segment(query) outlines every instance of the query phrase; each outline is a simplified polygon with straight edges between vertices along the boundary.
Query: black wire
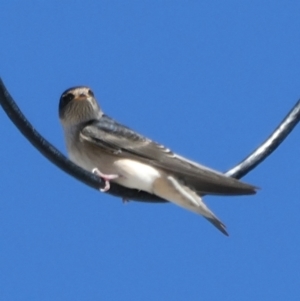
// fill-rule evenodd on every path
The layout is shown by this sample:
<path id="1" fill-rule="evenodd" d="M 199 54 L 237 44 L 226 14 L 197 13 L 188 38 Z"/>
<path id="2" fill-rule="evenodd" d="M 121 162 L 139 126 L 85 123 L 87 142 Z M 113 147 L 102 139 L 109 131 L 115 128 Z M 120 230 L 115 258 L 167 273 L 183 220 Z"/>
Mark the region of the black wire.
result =
<path id="1" fill-rule="evenodd" d="M 239 179 L 243 177 L 258 165 L 269 156 L 272 152 L 276 150 L 277 148 L 290 133 L 298 123 L 300 119 L 300 100 L 299 100 L 279 125 L 269 137 L 255 150 L 247 157 L 243 160 L 237 165 L 225 173 L 227 175 Z"/>
<path id="2" fill-rule="evenodd" d="M 25 117 L 7 90 L 1 78 L 0 79 L 0 103 L 6 113 L 11 120 L 20 131 L 33 146 L 54 164 L 70 175 L 74 177 L 89 186 L 98 189 L 104 186 L 104 182 L 100 178 L 76 165 L 68 159 L 59 151 L 38 133 Z M 265 159 L 278 147 L 294 128 L 300 120 L 300 102 L 299 100 L 286 117 L 264 143 L 261 145 L 240 163 L 225 173 L 227 175 L 239 179 L 245 175 L 253 169 Z M 110 190 L 107 193 L 129 200 L 133 200 L 142 202 L 163 203 L 166 201 L 154 195 L 145 192 L 127 188 L 111 182 Z"/>
<path id="3" fill-rule="evenodd" d="M 87 185 L 96 189 L 104 186 L 104 181 L 97 176 L 83 169 L 72 162 L 37 132 L 35 128 L 28 121 L 10 95 L 5 86 L 1 78 L 0 79 L 0 103 L 7 115 L 29 142 L 41 153 L 54 164 L 67 173 Z M 156 196 L 143 191 L 139 191 L 135 189 L 129 189 L 115 183 L 111 183 L 108 193 L 128 200 L 132 200 L 144 202 L 159 202 L 164 203 L 166 201 Z"/>

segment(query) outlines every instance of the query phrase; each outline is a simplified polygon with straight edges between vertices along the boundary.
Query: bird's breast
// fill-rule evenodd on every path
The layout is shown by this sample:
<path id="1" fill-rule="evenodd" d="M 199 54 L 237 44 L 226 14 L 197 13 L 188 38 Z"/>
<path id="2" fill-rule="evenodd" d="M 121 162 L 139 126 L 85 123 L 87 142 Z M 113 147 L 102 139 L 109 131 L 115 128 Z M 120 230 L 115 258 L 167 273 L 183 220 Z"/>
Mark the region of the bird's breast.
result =
<path id="1" fill-rule="evenodd" d="M 128 188 L 142 190 L 151 193 L 153 192 L 153 183 L 161 174 L 160 170 L 148 164 L 132 159 L 119 157 L 100 150 L 90 145 L 75 139 L 70 139 L 67 143 L 68 152 L 71 160 L 83 168 L 91 172 L 94 168 L 98 168 L 103 174 L 116 174 L 120 176 L 112 181 Z"/>

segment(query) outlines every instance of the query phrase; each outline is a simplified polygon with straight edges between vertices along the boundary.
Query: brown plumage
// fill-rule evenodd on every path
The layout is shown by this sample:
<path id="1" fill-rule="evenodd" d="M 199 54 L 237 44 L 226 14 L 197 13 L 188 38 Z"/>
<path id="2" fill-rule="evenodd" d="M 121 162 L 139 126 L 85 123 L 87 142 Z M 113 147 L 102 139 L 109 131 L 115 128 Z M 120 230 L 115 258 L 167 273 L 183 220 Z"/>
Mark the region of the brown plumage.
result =
<path id="1" fill-rule="evenodd" d="M 105 179 L 109 189 L 109 180 L 129 188 L 133 188 L 149 192 L 205 217 L 222 232 L 227 235 L 224 224 L 210 211 L 201 198 L 202 194 L 225 195 L 239 195 L 252 194 L 256 193 L 256 187 L 242 182 L 180 156 L 163 146 L 118 123 L 104 114 L 95 100 L 93 92 L 87 87 L 75 87 L 64 92 L 61 98 L 59 108 L 59 114 L 64 130 L 69 155 L 72 160 L 82 167 L 91 171 L 95 169 L 99 175 Z"/>

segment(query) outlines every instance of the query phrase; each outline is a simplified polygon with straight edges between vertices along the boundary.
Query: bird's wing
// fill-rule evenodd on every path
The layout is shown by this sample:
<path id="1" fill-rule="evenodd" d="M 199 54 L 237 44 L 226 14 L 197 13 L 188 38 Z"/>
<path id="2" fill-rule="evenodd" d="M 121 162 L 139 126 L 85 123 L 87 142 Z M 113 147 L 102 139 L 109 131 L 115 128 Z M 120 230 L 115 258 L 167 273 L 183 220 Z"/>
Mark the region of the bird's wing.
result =
<path id="1" fill-rule="evenodd" d="M 99 119 L 89 123 L 80 131 L 80 138 L 89 143 L 91 143 L 102 150 L 113 154 L 117 156 L 130 158 L 147 163 L 160 169 L 171 173 L 179 179 L 195 189 L 200 194 L 218 194 L 231 195 L 254 194 L 256 187 L 244 183 L 182 157 L 174 153 L 169 149 L 149 139 L 122 125 L 105 115 Z"/>

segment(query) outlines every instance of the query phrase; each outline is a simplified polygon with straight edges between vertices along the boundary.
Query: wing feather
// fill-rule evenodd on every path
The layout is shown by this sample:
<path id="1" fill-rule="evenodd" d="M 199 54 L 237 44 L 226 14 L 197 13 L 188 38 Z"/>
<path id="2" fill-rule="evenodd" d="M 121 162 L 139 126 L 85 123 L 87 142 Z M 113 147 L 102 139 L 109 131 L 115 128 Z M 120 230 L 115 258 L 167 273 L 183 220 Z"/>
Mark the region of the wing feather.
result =
<path id="1" fill-rule="evenodd" d="M 250 194 L 256 193 L 256 187 L 229 177 L 223 174 L 196 163 L 174 153 L 169 149 L 137 133 L 129 128 L 118 123 L 104 114 L 99 120 L 91 122 L 84 127 L 80 134 L 81 139 L 98 147 L 105 151 L 119 156 L 137 159 L 166 171 L 173 173 L 180 180 L 191 186 L 200 194 L 225 194 L 229 195 Z"/>

